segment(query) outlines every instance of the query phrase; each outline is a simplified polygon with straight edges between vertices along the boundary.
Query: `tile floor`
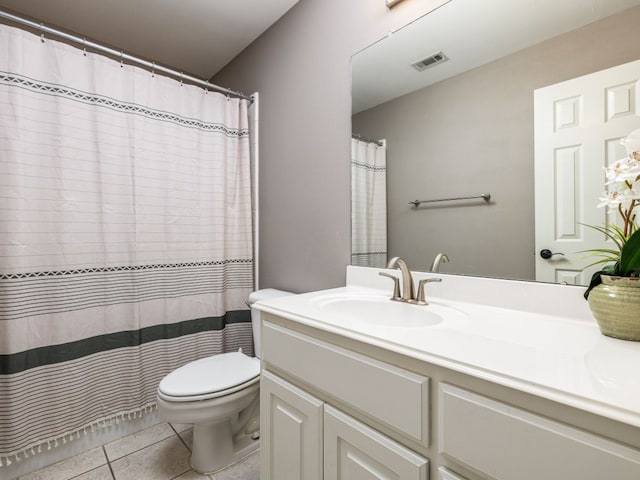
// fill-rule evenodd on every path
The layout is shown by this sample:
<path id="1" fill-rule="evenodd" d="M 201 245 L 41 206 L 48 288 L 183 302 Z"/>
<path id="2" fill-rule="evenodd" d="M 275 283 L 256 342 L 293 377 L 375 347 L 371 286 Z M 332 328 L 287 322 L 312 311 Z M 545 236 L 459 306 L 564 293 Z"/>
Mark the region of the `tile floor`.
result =
<path id="1" fill-rule="evenodd" d="M 192 425 L 183 425 L 162 423 L 29 474 L 15 480 L 259 480 L 259 452 L 254 453 L 235 465 L 212 475 L 202 475 L 191 469 L 189 462 L 192 440 Z"/>

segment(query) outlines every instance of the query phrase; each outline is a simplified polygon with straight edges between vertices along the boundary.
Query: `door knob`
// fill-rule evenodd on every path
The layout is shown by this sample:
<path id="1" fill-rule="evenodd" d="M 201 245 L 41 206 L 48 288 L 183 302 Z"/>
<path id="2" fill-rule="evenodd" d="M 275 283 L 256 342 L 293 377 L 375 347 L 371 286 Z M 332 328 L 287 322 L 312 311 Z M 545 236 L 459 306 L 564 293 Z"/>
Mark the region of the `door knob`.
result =
<path id="1" fill-rule="evenodd" d="M 542 249 L 540 252 L 540 256 L 544 259 L 549 259 L 553 257 L 555 255 L 560 255 L 564 256 L 564 253 L 558 252 L 552 252 L 548 249 Z"/>

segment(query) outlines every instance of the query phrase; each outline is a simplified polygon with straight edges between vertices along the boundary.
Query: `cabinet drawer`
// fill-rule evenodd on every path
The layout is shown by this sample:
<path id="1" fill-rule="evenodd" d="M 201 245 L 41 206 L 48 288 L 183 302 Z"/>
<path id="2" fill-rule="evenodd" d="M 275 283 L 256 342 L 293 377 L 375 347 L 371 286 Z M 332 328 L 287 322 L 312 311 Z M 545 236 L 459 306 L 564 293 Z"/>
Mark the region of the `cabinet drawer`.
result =
<path id="1" fill-rule="evenodd" d="M 640 451 L 578 429 L 447 384 L 441 384 L 439 408 L 439 451 L 447 456 L 497 480 L 579 479 L 584 480 L 614 479 L 619 480 L 638 480 L 640 476 Z"/>
<path id="2" fill-rule="evenodd" d="M 324 421 L 324 466 L 325 480 L 337 480 L 341 479 L 358 480 L 386 479 L 427 480 L 428 476 L 428 460 L 345 414 L 325 404 Z"/>
<path id="3" fill-rule="evenodd" d="M 450 470 L 444 467 L 439 467 L 438 470 L 438 480 L 466 480 L 466 479 L 456 474 Z"/>
<path id="4" fill-rule="evenodd" d="M 262 331 L 262 359 L 268 366 L 272 365 L 333 397 L 347 405 L 379 421 L 425 446 L 429 445 L 429 378 L 395 367 L 348 350 L 278 326 L 265 321 Z"/>

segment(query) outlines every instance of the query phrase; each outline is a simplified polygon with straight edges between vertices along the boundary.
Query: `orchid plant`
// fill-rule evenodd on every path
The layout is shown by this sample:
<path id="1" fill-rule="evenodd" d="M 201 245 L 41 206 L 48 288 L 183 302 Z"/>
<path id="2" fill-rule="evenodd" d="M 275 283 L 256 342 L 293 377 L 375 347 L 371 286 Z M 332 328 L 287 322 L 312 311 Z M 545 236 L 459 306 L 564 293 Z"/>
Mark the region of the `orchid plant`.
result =
<path id="1" fill-rule="evenodd" d="M 640 129 L 634 131 L 621 141 L 626 150 L 627 156 L 615 162 L 605 169 L 606 179 L 605 185 L 609 186 L 608 190 L 601 195 L 598 207 L 606 207 L 617 211 L 622 221 L 622 226 L 614 224 L 604 227 L 590 226 L 603 234 L 615 244 L 616 249 L 597 249 L 587 251 L 600 258 L 591 265 L 605 264 L 603 268 L 594 274 L 585 295 L 586 299 L 592 288 L 601 283 L 601 275 L 610 275 L 627 277 L 640 276 L 640 231 L 636 222 L 636 215 L 640 208 Z"/>

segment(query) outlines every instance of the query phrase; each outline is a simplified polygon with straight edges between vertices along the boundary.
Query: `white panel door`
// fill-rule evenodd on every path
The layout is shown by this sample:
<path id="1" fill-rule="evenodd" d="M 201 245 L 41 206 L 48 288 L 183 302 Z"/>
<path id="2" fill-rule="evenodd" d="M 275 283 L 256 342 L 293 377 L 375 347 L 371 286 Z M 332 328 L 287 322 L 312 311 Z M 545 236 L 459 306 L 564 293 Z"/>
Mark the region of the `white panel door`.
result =
<path id="1" fill-rule="evenodd" d="M 260 415 L 261 427 L 261 480 L 322 480 L 323 476 L 322 468 L 323 402 L 267 371 L 262 372 L 260 397 L 261 407 Z"/>
<path id="2" fill-rule="evenodd" d="M 617 219 L 604 208 L 597 208 L 599 196 L 605 189 L 604 167 L 626 155 L 620 143 L 621 139 L 640 126 L 638 86 L 640 79 L 640 60 L 539 89 L 534 92 L 535 125 L 535 214 L 536 280 L 541 281 L 586 285 L 598 267 L 584 268 L 594 260 L 579 251 L 595 248 L 612 248 L 603 235 L 584 225 L 604 226 Z M 546 249 L 555 255 L 544 259 L 541 252 Z"/>
<path id="3" fill-rule="evenodd" d="M 428 480 L 428 460 L 407 449 L 394 441 L 329 405 L 325 405 L 324 456 L 324 464 L 325 480 Z"/>

